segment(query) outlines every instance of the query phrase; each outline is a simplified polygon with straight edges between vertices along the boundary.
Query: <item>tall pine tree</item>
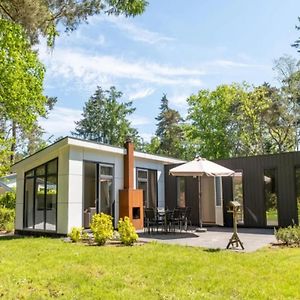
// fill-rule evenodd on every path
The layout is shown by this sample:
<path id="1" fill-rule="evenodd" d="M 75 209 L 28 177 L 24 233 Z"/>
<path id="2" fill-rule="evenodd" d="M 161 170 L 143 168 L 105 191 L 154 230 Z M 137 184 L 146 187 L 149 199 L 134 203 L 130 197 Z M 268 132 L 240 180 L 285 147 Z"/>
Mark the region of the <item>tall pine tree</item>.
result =
<path id="1" fill-rule="evenodd" d="M 122 92 L 117 91 L 115 87 L 112 87 L 108 90 L 104 90 L 98 86 L 95 93 L 85 104 L 82 116 L 84 117 L 79 121 L 75 122 L 76 126 L 75 130 L 72 134 L 75 136 L 116 146 L 123 146 L 126 137 L 130 136 L 133 140 L 135 142 L 136 148 L 139 148 L 140 142 L 140 138 L 136 129 L 131 127 L 128 117 L 136 110 L 132 106 L 132 102 L 121 103 L 118 101 L 122 96 Z"/>
<path id="2" fill-rule="evenodd" d="M 159 147 L 156 148 L 156 153 L 171 156 L 178 157 L 178 158 L 182 157 L 183 137 L 183 131 L 181 125 L 182 119 L 178 111 L 170 108 L 169 106 L 169 102 L 167 98 L 166 94 L 164 94 L 161 100 L 160 111 L 159 115 L 155 118 L 158 122 L 157 124 L 156 135 L 159 140 Z"/>

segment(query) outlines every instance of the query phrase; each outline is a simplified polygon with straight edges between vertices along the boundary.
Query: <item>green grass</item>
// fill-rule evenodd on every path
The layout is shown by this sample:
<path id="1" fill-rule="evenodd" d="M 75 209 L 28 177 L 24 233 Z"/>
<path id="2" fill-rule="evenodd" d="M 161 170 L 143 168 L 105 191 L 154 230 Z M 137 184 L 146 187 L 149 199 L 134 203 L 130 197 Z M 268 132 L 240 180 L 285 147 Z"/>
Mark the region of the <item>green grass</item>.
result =
<path id="1" fill-rule="evenodd" d="M 131 247 L 99 247 L 65 243 L 58 239 L 38 238 L 26 238 L 6 240 L 0 239 L 0 299 L 46 299 L 50 298 L 71 299 L 300 299 L 300 249 L 266 249 L 252 253 L 237 253 L 229 251 L 207 251 L 197 248 L 157 244 L 149 244 Z"/>
<path id="2" fill-rule="evenodd" d="M 270 209 L 266 211 L 267 224 L 270 223 L 277 224 L 278 222 L 278 213 L 276 208 L 274 209 Z"/>

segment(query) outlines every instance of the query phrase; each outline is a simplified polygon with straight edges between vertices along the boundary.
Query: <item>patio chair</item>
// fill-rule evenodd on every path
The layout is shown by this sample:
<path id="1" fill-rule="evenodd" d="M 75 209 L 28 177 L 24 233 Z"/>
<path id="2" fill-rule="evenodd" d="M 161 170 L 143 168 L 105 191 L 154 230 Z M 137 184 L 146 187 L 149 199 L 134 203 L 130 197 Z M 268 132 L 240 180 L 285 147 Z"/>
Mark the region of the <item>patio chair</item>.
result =
<path id="1" fill-rule="evenodd" d="M 181 209 L 179 209 L 175 208 L 170 218 L 170 226 L 173 227 L 175 233 L 175 228 L 177 224 L 180 231 L 182 230 L 182 213 Z"/>
<path id="2" fill-rule="evenodd" d="M 151 230 L 151 228 L 153 232 L 153 228 L 158 227 L 158 224 L 155 212 L 156 211 L 152 208 L 145 208 L 144 211 L 144 222 L 145 220 L 144 224 L 145 224 L 149 234 L 150 234 Z M 144 229 L 145 231 L 145 227 L 144 225 Z"/>

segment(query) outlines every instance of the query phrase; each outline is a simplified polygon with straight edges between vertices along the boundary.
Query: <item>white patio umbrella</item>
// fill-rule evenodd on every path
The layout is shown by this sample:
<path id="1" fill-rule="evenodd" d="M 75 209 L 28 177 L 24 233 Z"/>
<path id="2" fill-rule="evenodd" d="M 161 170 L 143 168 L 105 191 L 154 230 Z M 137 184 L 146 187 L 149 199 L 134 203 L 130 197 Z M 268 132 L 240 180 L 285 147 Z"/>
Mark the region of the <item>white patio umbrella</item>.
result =
<path id="1" fill-rule="evenodd" d="M 189 176 L 198 177 L 198 181 L 199 187 L 198 186 L 199 198 L 199 215 L 200 227 L 202 227 L 202 215 L 201 182 L 201 177 L 204 176 L 221 177 L 234 175 L 234 171 L 224 167 L 211 161 L 205 159 L 205 158 L 198 157 L 191 161 L 186 163 L 171 169 L 170 169 L 169 173 L 174 176 Z"/>

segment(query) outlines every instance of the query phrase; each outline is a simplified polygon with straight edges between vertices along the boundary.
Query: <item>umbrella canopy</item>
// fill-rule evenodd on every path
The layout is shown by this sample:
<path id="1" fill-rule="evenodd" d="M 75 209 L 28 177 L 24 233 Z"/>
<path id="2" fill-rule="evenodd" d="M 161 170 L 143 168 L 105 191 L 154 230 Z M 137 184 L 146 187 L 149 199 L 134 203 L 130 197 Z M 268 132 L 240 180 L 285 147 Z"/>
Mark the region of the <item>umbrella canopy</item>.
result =
<path id="1" fill-rule="evenodd" d="M 234 171 L 224 167 L 220 165 L 205 159 L 205 158 L 198 157 L 194 159 L 194 160 L 176 167 L 171 169 L 169 171 L 171 175 L 176 176 L 226 176 L 230 176 L 234 175 Z"/>

